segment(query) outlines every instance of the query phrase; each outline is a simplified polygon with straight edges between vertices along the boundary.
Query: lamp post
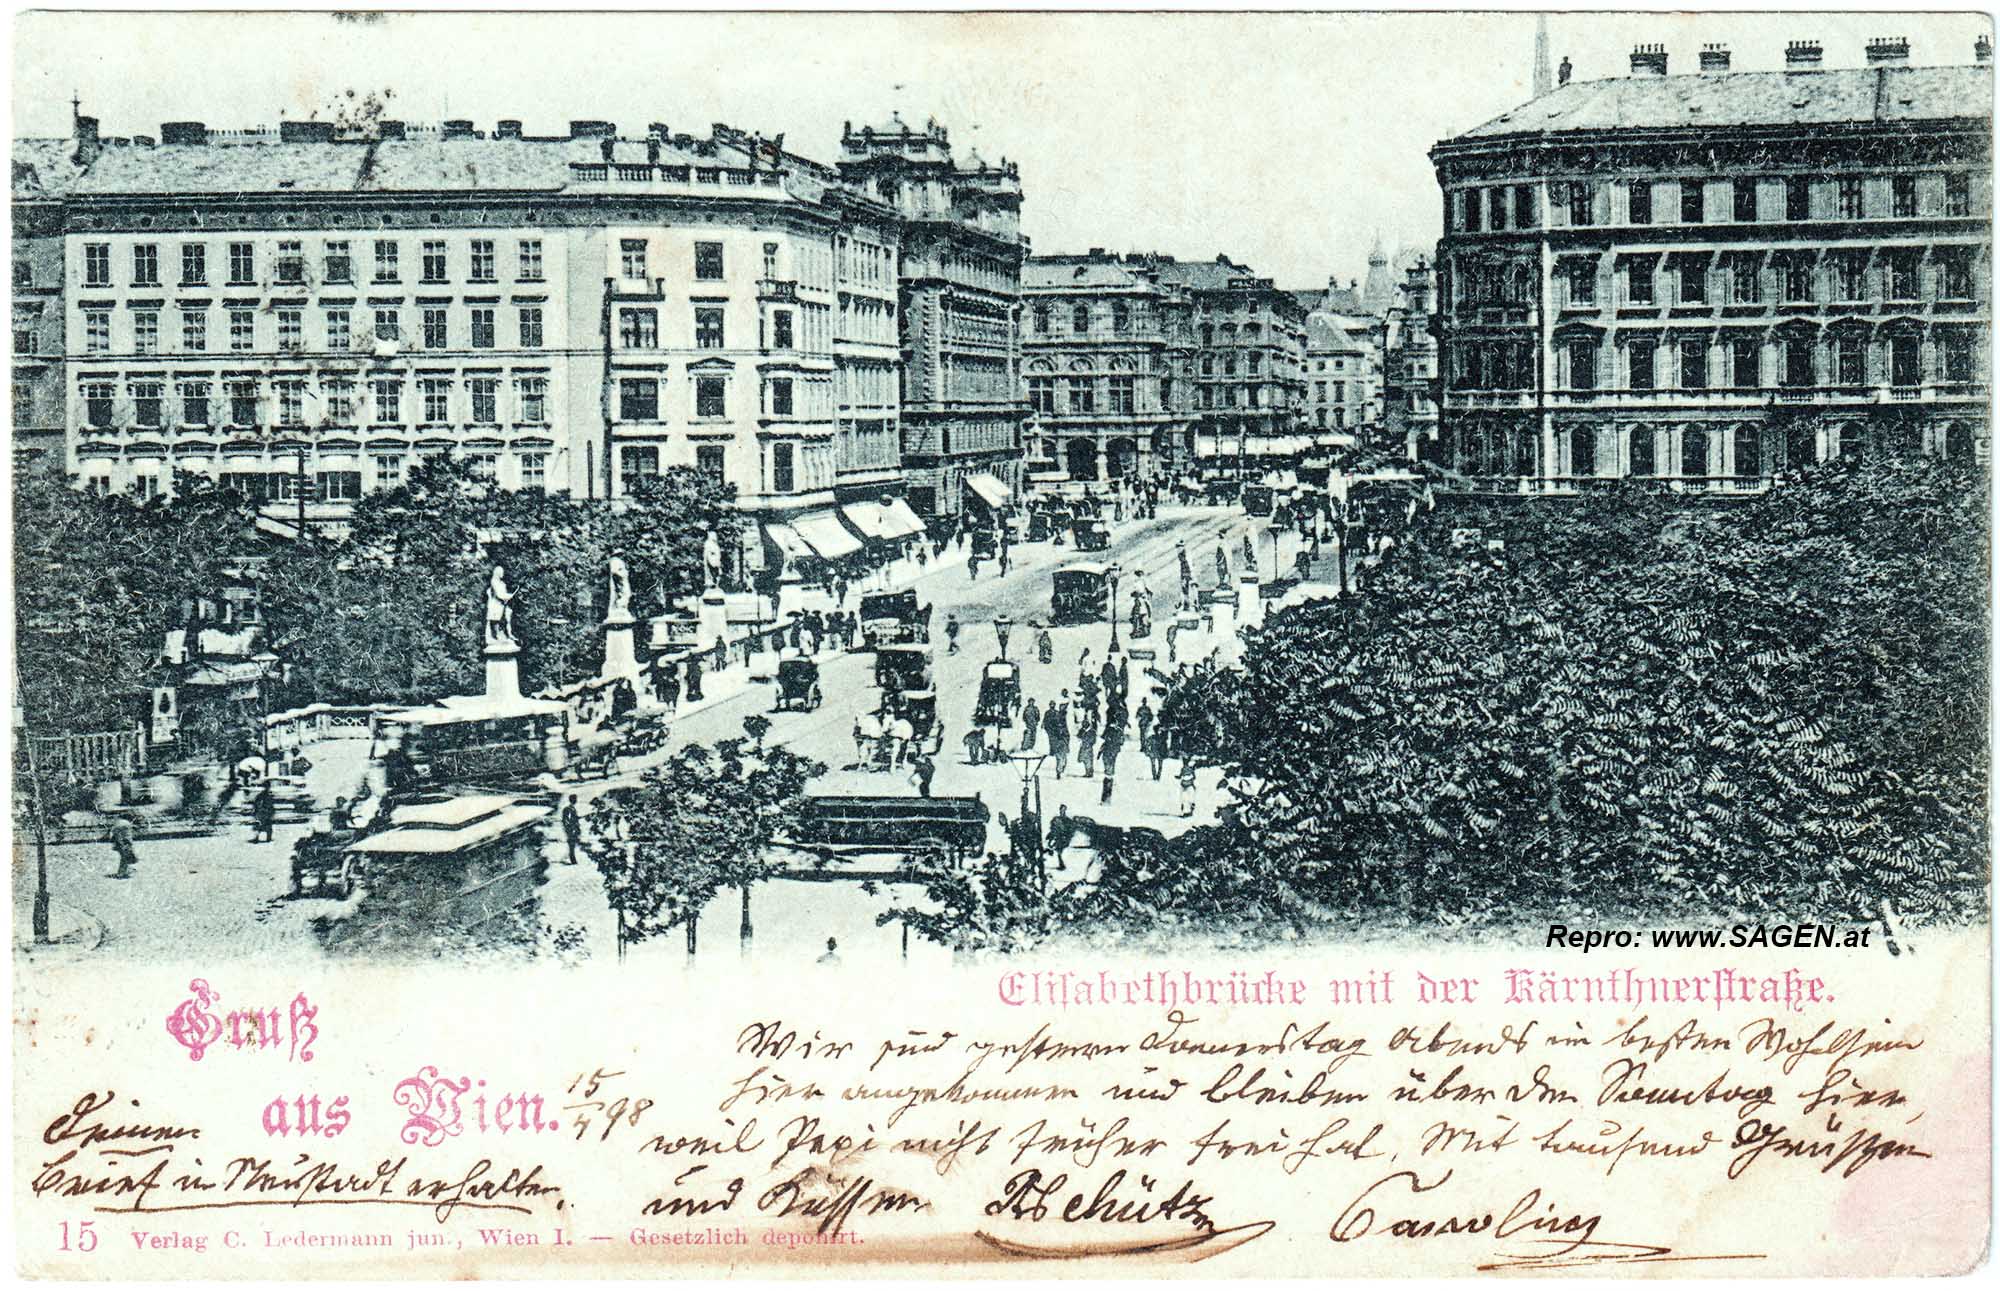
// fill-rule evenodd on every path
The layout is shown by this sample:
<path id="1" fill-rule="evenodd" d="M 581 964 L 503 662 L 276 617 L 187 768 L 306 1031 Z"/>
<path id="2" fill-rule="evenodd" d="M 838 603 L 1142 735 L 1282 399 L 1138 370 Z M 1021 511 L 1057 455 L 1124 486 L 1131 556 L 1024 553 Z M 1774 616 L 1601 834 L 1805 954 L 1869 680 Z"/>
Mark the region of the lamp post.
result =
<path id="1" fill-rule="evenodd" d="M 272 675 L 279 662 L 279 657 L 267 648 L 252 657 L 251 661 L 259 666 L 257 689 L 260 705 L 259 741 L 259 755 L 267 764 L 265 773 L 269 774 L 268 720 L 271 705 L 269 687 Z"/>
<path id="2" fill-rule="evenodd" d="M 1109 587 L 1108 614 L 1111 630 L 1108 654 L 1115 655 L 1120 654 L 1120 643 L 1118 631 L 1118 590 L 1120 574 L 1120 566 L 1115 563 L 1109 567 L 1108 574 Z"/>
<path id="3" fill-rule="evenodd" d="M 1046 920 L 1047 889 L 1046 852 L 1043 845 L 1042 802 L 1039 769 L 1048 753 L 1031 751 L 1014 752 L 1010 758 L 1020 776 L 1022 789 L 1014 847 L 1019 850 L 1026 839 L 1036 872 L 1038 888 Z"/>
<path id="4" fill-rule="evenodd" d="M 1007 657 L 1008 641 L 1012 623 L 1011 619 L 1003 614 L 993 619 L 993 627 L 997 639 L 1001 660 L 1005 661 Z"/>

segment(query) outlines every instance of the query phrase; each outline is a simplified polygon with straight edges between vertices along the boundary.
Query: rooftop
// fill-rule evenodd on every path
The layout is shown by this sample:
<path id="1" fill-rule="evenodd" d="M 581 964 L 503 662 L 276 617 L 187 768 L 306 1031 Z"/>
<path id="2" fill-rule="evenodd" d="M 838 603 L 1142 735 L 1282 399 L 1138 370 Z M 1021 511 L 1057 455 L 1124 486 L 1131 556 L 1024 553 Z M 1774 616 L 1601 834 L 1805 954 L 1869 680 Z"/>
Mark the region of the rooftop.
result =
<path id="1" fill-rule="evenodd" d="M 1846 69 L 1727 72 L 1706 71 L 1672 75 L 1643 75 L 1571 82 L 1454 138 L 1466 140 L 1534 133 L 1639 128 L 1886 124 L 1912 121 L 1990 118 L 1994 91 L 1991 64 L 1925 67 L 1890 65 Z"/>

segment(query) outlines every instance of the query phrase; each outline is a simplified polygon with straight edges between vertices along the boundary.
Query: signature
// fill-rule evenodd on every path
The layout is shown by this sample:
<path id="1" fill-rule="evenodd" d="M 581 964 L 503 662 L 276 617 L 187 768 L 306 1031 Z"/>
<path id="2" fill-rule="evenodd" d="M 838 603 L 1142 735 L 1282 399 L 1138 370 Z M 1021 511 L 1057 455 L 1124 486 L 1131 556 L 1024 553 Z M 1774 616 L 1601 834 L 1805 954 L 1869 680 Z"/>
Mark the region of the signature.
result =
<path id="1" fill-rule="evenodd" d="M 1086 1181 L 1073 1185 L 1067 1171 L 1049 1175 L 1038 1169 L 1025 1169 L 1007 1179 L 1001 1195 L 983 1207 L 988 1217 L 1035 1223 L 1051 1220 L 1061 1224 L 1171 1226 L 1185 1231 L 1127 1241 L 1031 1242 L 980 1231 L 974 1236 L 994 1249 L 1015 1257 L 1047 1259 L 1148 1256 L 1174 1256 L 1198 1262 L 1234 1249 L 1271 1231 L 1275 1224 L 1267 1219 L 1220 1228 L 1207 1211 L 1216 1199 L 1198 1192 L 1192 1179 L 1183 1179 L 1171 1187 L 1151 1174 L 1116 1169 L 1093 1187 Z"/>

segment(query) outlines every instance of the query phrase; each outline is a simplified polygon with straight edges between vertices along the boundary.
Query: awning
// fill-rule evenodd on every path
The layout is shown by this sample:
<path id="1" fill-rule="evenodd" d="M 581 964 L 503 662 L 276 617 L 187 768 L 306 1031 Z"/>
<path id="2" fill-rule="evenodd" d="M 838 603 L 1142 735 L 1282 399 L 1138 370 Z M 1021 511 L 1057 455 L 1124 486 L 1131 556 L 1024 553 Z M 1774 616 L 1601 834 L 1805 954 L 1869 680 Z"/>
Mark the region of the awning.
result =
<path id="1" fill-rule="evenodd" d="M 827 511 L 813 513 L 794 519 L 792 526 L 811 548 L 811 553 L 828 560 L 840 559 L 860 551 L 863 544 L 842 525 L 834 513 Z"/>
<path id="2" fill-rule="evenodd" d="M 883 508 L 875 502 L 860 501 L 843 504 L 840 510 L 849 523 L 871 542 L 883 542 L 891 540 L 883 520 Z"/>
<path id="3" fill-rule="evenodd" d="M 895 498 L 881 508 L 887 534 L 890 538 L 905 538 L 923 534 L 926 530 L 924 523 L 901 498 Z"/>
<path id="4" fill-rule="evenodd" d="M 1007 505 L 1010 497 L 1009 489 L 992 475 L 985 473 L 974 473 L 964 477 L 964 484 L 987 505 L 995 509 L 1002 509 Z"/>
<path id="5" fill-rule="evenodd" d="M 764 525 L 766 535 L 786 558 L 812 557 L 814 553 L 801 536 L 789 525 L 774 523 Z"/>

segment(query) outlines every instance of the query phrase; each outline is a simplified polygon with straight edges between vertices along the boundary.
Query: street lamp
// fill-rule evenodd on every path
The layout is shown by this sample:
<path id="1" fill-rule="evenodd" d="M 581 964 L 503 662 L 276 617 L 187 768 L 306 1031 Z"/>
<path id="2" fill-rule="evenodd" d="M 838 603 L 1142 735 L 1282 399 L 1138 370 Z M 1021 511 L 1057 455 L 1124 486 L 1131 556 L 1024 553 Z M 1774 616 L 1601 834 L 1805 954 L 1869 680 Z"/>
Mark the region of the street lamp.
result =
<path id="1" fill-rule="evenodd" d="M 260 701 L 259 753 L 268 766 L 269 753 L 268 740 L 268 720 L 271 704 L 269 686 L 272 675 L 280 661 L 275 653 L 267 648 L 252 657 L 251 661 L 259 666 L 258 683 L 258 694 Z"/>
<path id="2" fill-rule="evenodd" d="M 1010 618 L 1004 615 L 999 615 L 993 621 L 993 626 L 998 643 L 1001 661 L 1005 661 L 1007 657 L 1008 640 L 1012 622 Z"/>
<path id="3" fill-rule="evenodd" d="M 1014 752 L 1009 757 L 1020 776 L 1022 789 L 1014 846 L 1018 851 L 1024 839 L 1028 843 L 1037 873 L 1038 889 L 1046 912 L 1047 884 L 1046 853 L 1043 845 L 1042 804 L 1039 768 L 1049 754 L 1030 750 Z"/>
<path id="4" fill-rule="evenodd" d="M 1118 631 L 1118 588 L 1120 572 L 1120 566 L 1114 562 L 1109 568 L 1108 573 L 1109 587 L 1108 614 L 1111 630 L 1108 654 L 1115 655 L 1121 652 Z"/>

